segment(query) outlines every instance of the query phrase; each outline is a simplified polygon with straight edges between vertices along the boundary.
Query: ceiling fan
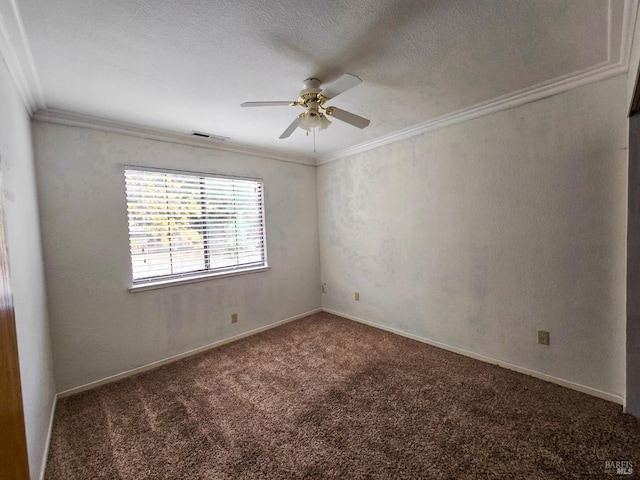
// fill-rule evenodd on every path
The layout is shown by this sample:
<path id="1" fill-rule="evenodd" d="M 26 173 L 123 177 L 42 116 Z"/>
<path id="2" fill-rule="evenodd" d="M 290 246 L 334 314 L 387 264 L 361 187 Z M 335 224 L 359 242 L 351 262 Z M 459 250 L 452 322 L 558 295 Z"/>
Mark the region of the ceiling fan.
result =
<path id="1" fill-rule="evenodd" d="M 307 109 L 295 118 L 279 138 L 284 139 L 289 137 L 296 128 L 300 127 L 308 132 L 314 128 L 325 129 L 331 123 L 326 116 L 333 117 L 361 129 L 369 126 L 370 120 L 347 111 L 331 106 L 325 106 L 325 103 L 351 88 L 361 83 L 361 79 L 354 75 L 346 73 L 324 89 L 320 89 L 321 81 L 315 78 L 309 78 L 303 81 L 304 90 L 300 91 L 297 101 L 276 101 L 246 102 L 241 104 L 242 107 L 283 106 L 299 106 Z"/>

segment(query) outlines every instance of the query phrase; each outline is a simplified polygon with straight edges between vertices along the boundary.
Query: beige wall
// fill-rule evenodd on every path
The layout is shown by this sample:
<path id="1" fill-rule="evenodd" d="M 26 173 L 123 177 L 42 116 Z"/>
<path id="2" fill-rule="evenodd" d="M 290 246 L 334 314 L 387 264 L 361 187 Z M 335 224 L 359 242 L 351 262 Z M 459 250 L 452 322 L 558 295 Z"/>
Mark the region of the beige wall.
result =
<path id="1" fill-rule="evenodd" d="M 41 216 L 57 386 L 63 391 L 139 367 L 316 309 L 320 307 L 316 185 L 315 167 L 67 126 L 36 122 L 33 127 L 41 208 Z M 264 179 L 268 258 L 272 270 L 129 294 L 131 279 L 123 169 L 125 164 L 254 177 Z M 239 323 L 231 325 L 230 315 L 238 312 Z"/>
<path id="2" fill-rule="evenodd" d="M 329 285 L 322 303 L 325 308 L 585 386 L 620 398 L 624 396 L 626 172 L 627 168 L 626 74 L 543 100 L 448 127 L 319 167 L 318 187 L 322 281 Z M 536 329 L 550 330 L 551 346 L 536 344 Z M 360 302 L 354 302 L 354 291 L 360 292 Z"/>
<path id="3" fill-rule="evenodd" d="M 30 124 L 30 118 L 4 62 L 0 58 L 0 148 L 4 210 L 6 221 L 10 267 L 14 300 L 27 443 L 31 478 L 38 479 L 45 462 L 49 426 L 55 399 L 55 391 L 49 330 L 37 201 L 35 173 Z"/>

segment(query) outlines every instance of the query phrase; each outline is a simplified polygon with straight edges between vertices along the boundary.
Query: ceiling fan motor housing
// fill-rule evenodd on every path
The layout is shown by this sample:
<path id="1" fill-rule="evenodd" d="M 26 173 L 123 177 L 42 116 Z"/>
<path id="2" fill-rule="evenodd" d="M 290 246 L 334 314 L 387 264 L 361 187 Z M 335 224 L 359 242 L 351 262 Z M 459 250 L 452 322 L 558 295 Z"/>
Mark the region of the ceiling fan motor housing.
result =
<path id="1" fill-rule="evenodd" d="M 303 83 L 304 89 L 300 93 L 297 102 L 298 104 L 307 108 L 311 108 L 315 107 L 317 112 L 317 107 L 319 106 L 318 99 L 318 95 L 321 91 L 320 86 L 320 80 L 313 78 L 308 78 Z"/>

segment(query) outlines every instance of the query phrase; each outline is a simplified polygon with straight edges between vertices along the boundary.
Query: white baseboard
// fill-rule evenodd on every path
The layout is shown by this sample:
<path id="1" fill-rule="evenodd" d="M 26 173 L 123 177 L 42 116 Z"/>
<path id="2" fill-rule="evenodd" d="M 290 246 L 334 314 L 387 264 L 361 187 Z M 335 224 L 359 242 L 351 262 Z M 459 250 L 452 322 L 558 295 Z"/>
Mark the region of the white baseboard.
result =
<path id="1" fill-rule="evenodd" d="M 313 310 L 281 320 L 222 340 L 154 362 L 114 375 L 70 389 L 58 393 L 57 398 L 62 398 L 89 390 L 99 386 L 129 377 L 161 366 L 223 345 L 276 327 L 295 320 L 320 312 L 322 308 L 318 308 Z"/>
<path id="2" fill-rule="evenodd" d="M 39 478 L 40 480 L 44 480 L 46 470 L 48 455 L 49 451 L 55 414 L 58 396 L 57 394 L 54 396 L 50 414 L 50 418 L 48 428 L 44 451 L 44 457 L 42 460 Z"/>
<path id="3" fill-rule="evenodd" d="M 326 308 L 322 308 L 322 311 L 336 315 L 396 334 L 424 343 L 478 360 L 495 365 L 543 380 L 618 404 L 623 405 L 625 400 L 622 397 L 606 392 L 556 377 L 523 367 L 486 356 L 462 349 L 406 332 L 390 327 Z"/>

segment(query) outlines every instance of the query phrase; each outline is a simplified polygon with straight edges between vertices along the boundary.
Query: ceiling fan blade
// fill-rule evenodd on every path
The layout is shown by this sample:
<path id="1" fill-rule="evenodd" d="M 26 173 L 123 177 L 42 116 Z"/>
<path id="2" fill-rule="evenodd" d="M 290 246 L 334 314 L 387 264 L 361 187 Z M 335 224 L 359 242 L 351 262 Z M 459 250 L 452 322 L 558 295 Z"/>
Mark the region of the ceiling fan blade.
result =
<path id="1" fill-rule="evenodd" d="M 296 117 L 296 118 L 287 128 L 281 135 L 279 138 L 282 139 L 288 138 L 298 126 L 301 120 L 301 118 L 300 117 Z"/>
<path id="2" fill-rule="evenodd" d="M 241 104 L 241 107 L 253 107 L 274 106 L 288 106 L 292 104 L 294 102 L 290 101 L 263 101 L 259 102 L 245 102 Z"/>
<path id="3" fill-rule="evenodd" d="M 344 74 L 326 88 L 319 93 L 323 96 L 328 99 L 334 98 L 338 95 L 355 86 L 361 83 L 362 81 L 360 78 L 354 75 L 346 73 Z"/>
<path id="4" fill-rule="evenodd" d="M 340 109 L 336 107 L 329 107 L 325 110 L 327 114 L 349 124 L 358 128 L 362 129 L 366 127 L 370 124 L 370 120 L 347 111 Z"/>

